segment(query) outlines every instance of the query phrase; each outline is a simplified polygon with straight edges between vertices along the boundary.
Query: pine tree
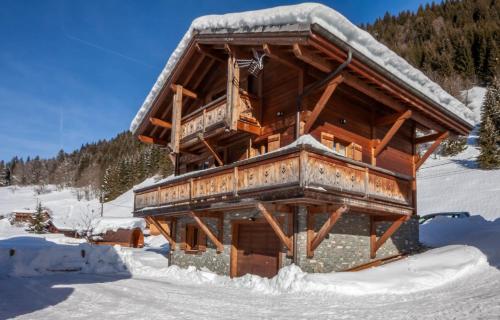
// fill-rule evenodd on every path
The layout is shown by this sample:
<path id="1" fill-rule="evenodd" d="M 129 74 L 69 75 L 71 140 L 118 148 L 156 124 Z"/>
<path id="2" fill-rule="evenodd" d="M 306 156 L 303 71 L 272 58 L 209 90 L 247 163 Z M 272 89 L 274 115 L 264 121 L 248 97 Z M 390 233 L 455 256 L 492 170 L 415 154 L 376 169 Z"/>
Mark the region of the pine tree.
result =
<path id="1" fill-rule="evenodd" d="M 441 145 L 440 154 L 443 156 L 453 156 L 457 155 L 463 151 L 467 148 L 467 138 L 462 136 L 452 136 L 444 141 Z"/>
<path id="2" fill-rule="evenodd" d="M 482 108 L 479 142 L 480 148 L 480 153 L 478 160 L 481 168 L 488 169 L 500 168 L 500 81 L 496 80 L 491 87 L 488 88 Z"/>
<path id="3" fill-rule="evenodd" d="M 47 230 L 47 221 L 45 213 L 43 208 L 41 202 L 38 202 L 36 209 L 36 211 L 33 215 L 28 230 L 32 232 L 40 234 L 41 233 L 45 233 Z"/>

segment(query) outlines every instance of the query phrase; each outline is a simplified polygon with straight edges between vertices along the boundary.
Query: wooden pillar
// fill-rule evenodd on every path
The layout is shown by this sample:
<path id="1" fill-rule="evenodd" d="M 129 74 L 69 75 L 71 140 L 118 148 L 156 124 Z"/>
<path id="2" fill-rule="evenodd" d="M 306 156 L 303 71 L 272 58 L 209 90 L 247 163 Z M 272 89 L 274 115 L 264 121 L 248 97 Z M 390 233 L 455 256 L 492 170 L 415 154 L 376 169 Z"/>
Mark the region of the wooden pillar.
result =
<path id="1" fill-rule="evenodd" d="M 176 85 L 175 89 L 176 88 L 173 99 L 172 118 L 171 142 L 172 152 L 176 154 L 180 153 L 180 143 L 181 129 L 182 107 L 182 89 L 183 89 L 181 85 Z"/>
<path id="2" fill-rule="evenodd" d="M 232 130 L 236 131 L 239 118 L 239 113 L 240 109 L 239 104 L 240 100 L 239 96 L 239 92 L 240 72 L 238 67 L 236 63 L 236 58 L 234 50 L 232 53 L 231 51 L 228 58 L 227 73 L 227 92 L 226 115 L 226 120 L 228 128 Z"/>

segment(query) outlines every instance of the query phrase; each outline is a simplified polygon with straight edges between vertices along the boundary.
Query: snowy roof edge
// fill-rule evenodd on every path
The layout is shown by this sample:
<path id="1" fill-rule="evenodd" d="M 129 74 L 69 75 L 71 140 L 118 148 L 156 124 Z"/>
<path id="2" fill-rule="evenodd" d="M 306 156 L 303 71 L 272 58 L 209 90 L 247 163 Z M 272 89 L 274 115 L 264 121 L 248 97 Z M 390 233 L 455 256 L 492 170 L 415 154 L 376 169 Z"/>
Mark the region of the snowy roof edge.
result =
<path id="1" fill-rule="evenodd" d="M 266 9 L 220 15 L 207 15 L 195 19 L 172 54 L 130 125 L 130 131 L 135 134 L 141 123 L 143 122 L 178 61 L 180 60 L 196 32 L 201 30 L 232 29 L 298 24 L 311 26 L 315 24 L 326 30 L 333 36 L 353 49 L 365 58 L 422 95 L 469 124 L 472 125 L 472 112 L 458 100 L 445 91 L 419 70 L 410 65 L 407 61 L 379 42 L 367 32 L 357 27 L 342 15 L 333 9 L 318 3 L 304 3 L 299 5 L 282 6 Z"/>

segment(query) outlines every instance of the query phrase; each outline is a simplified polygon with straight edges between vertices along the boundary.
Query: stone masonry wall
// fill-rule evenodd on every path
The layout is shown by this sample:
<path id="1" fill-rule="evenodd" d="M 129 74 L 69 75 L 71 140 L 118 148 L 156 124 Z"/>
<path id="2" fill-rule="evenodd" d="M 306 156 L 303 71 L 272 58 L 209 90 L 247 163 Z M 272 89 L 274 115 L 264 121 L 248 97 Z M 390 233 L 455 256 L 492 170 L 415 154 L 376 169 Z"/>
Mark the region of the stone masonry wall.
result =
<path id="1" fill-rule="evenodd" d="M 298 217 L 297 259 L 296 263 L 306 272 L 326 272 L 339 271 L 372 261 L 370 258 L 370 220 L 368 215 L 354 212 L 350 212 L 342 216 L 334 226 L 330 233 L 314 251 L 314 257 L 310 259 L 306 257 L 307 243 L 307 215 L 305 207 L 300 207 Z M 377 252 L 376 259 L 393 255 L 403 252 L 412 252 L 418 248 L 418 221 L 415 219 L 410 219 L 399 228 L 384 244 Z M 315 214 L 315 230 L 318 231 L 327 218 L 327 214 Z M 388 227 L 391 223 L 379 222 L 377 225 L 377 236 L 379 237 Z"/>
<path id="2" fill-rule="evenodd" d="M 305 207 L 299 207 L 298 218 L 298 231 L 296 243 L 296 264 L 307 272 L 326 272 L 339 271 L 372 261 L 370 257 L 370 220 L 368 215 L 354 212 L 350 212 L 342 216 L 333 228 L 331 232 L 322 242 L 315 251 L 312 259 L 306 258 L 307 228 L 307 215 Z M 189 217 L 182 217 L 177 219 L 176 238 L 177 246 L 175 251 L 171 251 L 171 264 L 186 268 L 193 265 L 199 269 L 206 268 L 218 274 L 229 275 L 230 271 L 230 258 L 232 238 L 232 222 L 238 220 L 247 220 L 252 217 L 257 218 L 263 218 L 256 209 L 228 213 L 224 214 L 223 227 L 223 241 L 224 249 L 223 253 L 217 253 L 215 245 L 207 237 L 207 248 L 205 252 L 187 253 L 180 249 L 181 237 L 181 230 L 185 229 L 186 224 L 195 222 Z M 418 220 L 411 219 L 402 225 L 399 229 L 377 252 L 376 259 L 393 255 L 402 252 L 412 252 L 418 248 Z M 218 235 L 218 219 L 206 217 L 202 219 L 214 233 Z M 323 214 L 315 214 L 315 230 L 318 231 L 327 218 L 327 213 Z M 289 215 L 282 213 L 275 213 L 275 217 L 282 217 L 284 231 L 288 234 L 289 225 L 288 221 Z M 282 253 L 282 267 L 292 263 L 292 258 L 287 255 L 284 247 Z M 391 223 L 379 222 L 377 226 L 377 236 L 381 235 Z"/>
<path id="3" fill-rule="evenodd" d="M 257 209 L 252 210 L 244 210 L 236 212 L 229 212 L 224 215 L 223 226 L 223 240 L 224 250 L 221 254 L 216 252 L 216 247 L 208 237 L 207 240 L 207 248 L 205 252 L 189 253 L 185 253 L 185 251 L 180 249 L 181 237 L 181 231 L 190 223 L 194 223 L 193 219 L 189 217 L 182 217 L 177 219 L 177 225 L 175 238 L 177 245 L 176 250 L 171 252 L 170 260 L 171 264 L 186 268 L 189 266 L 194 266 L 199 269 L 206 268 L 213 272 L 223 275 L 230 275 L 230 260 L 232 237 L 232 222 L 238 220 L 247 220 L 252 217 L 257 218 L 262 218 Z M 218 235 L 218 219 L 214 218 L 208 218 L 204 217 L 203 220 L 216 236 Z M 284 224 L 283 230 L 288 234 L 288 215 L 283 213 L 273 213 L 276 218 L 282 217 Z M 291 264 L 291 258 L 286 256 L 286 250 L 282 250 L 282 267 Z"/>

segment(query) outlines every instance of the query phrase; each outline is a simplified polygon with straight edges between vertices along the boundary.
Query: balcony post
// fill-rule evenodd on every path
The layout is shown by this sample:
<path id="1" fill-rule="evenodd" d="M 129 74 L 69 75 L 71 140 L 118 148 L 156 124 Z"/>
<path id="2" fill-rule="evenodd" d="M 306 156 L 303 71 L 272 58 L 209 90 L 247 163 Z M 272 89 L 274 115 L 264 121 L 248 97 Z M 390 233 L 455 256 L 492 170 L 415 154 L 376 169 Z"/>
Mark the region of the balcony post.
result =
<path id="1" fill-rule="evenodd" d="M 236 198 L 238 195 L 238 189 L 239 179 L 238 168 L 236 165 L 233 170 L 233 194 Z"/>
<path id="2" fill-rule="evenodd" d="M 364 197 L 367 198 L 368 198 L 369 190 L 369 170 L 366 166 L 365 170 L 364 183 L 364 190 L 365 194 Z"/>
<path id="3" fill-rule="evenodd" d="M 308 158 L 308 153 L 306 150 L 302 149 L 301 151 L 300 149 L 299 160 L 299 183 L 300 187 L 306 187 L 308 183 L 308 164 L 307 166 Z"/>
<path id="4" fill-rule="evenodd" d="M 189 189 L 190 187 L 189 194 L 190 199 L 189 199 L 191 202 L 194 197 L 194 189 L 193 185 L 194 183 L 193 178 L 190 178 Z"/>

